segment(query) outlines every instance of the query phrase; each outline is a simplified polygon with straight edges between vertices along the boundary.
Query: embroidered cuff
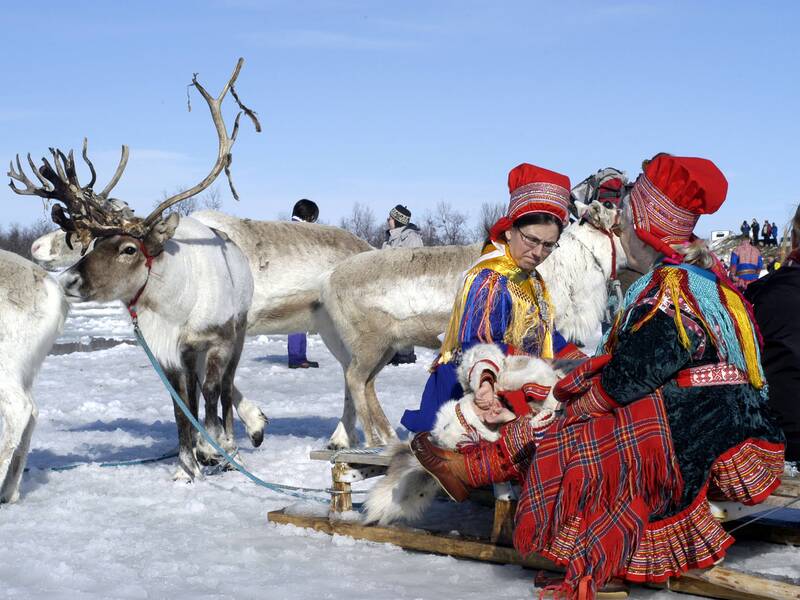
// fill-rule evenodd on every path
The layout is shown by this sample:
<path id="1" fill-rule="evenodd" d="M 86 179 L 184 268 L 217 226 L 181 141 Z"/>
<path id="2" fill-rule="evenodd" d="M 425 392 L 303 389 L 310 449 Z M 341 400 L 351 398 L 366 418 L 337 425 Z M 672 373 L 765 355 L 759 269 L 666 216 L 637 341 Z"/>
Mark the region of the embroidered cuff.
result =
<path id="1" fill-rule="evenodd" d="M 565 411 L 567 417 L 572 418 L 584 415 L 597 415 L 607 413 L 621 406 L 601 387 L 599 374 L 591 380 L 591 384 L 586 392 L 568 402 Z"/>

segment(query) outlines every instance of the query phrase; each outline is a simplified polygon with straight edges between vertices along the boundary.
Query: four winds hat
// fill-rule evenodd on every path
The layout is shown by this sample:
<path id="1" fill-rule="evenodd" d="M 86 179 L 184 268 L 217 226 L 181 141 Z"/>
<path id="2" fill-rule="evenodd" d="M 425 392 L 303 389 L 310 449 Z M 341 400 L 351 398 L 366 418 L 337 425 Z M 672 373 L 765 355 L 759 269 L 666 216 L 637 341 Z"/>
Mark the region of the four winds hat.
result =
<path id="1" fill-rule="evenodd" d="M 523 163 L 511 170 L 508 179 L 510 198 L 509 206 L 507 214 L 496 222 L 490 230 L 490 238 L 494 241 L 499 240 L 503 233 L 511 228 L 514 221 L 524 216 L 535 213 L 544 213 L 552 215 L 565 224 L 568 218 L 568 210 L 570 198 L 570 181 L 567 176 L 531 164 Z"/>
<path id="2" fill-rule="evenodd" d="M 693 230 L 700 216 L 716 212 L 725 199 L 728 185 L 725 177 L 712 161 L 702 158 L 682 157 L 660 154 L 647 163 L 632 189 L 630 197 L 635 231 L 640 239 L 669 258 L 680 261 L 681 257 L 670 245 L 687 243 L 694 239 Z"/>

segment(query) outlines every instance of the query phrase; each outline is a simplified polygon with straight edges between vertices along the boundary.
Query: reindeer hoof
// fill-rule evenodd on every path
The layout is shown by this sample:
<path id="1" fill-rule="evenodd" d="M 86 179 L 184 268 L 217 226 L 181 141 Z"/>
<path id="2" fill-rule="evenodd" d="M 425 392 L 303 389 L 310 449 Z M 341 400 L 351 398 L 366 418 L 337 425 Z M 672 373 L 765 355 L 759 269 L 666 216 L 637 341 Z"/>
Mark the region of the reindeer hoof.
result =
<path id="1" fill-rule="evenodd" d="M 189 483 L 193 483 L 194 478 L 182 467 L 180 465 L 176 470 L 171 479 L 176 482 Z"/>
<path id="2" fill-rule="evenodd" d="M 216 452 L 212 453 L 207 453 L 203 451 L 199 450 L 196 453 L 198 462 L 204 466 L 216 466 L 222 461 L 222 457 L 218 454 Z"/>

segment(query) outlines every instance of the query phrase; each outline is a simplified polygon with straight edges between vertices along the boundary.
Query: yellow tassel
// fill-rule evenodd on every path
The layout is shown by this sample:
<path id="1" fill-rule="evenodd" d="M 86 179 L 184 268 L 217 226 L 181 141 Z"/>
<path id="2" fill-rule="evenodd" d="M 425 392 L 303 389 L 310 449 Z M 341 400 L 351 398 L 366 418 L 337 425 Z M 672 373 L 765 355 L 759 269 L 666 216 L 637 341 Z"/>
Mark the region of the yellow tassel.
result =
<path id="1" fill-rule="evenodd" d="M 440 363 L 449 363 L 460 348 L 460 331 L 469 292 L 478 274 L 486 268 L 508 278 L 508 288 L 512 301 L 511 319 L 504 335 L 503 341 L 519 349 L 531 332 L 541 328 L 542 332 L 541 339 L 537 340 L 543 358 L 553 358 L 552 330 L 553 326 L 553 310 L 549 295 L 540 276 L 535 272 L 530 275 L 516 266 L 507 248 L 504 256 L 487 259 L 479 263 L 466 274 L 461 292 L 457 297 L 440 352 Z M 541 323 L 542 306 L 544 304 L 548 322 Z M 532 281 L 533 276 L 537 281 L 542 294 L 537 294 Z M 490 282 L 489 299 L 493 298 L 495 290 Z M 489 331 L 488 322 L 481 329 Z M 494 249 L 494 247 L 486 247 L 484 253 Z M 485 339 L 488 344 L 495 340 Z M 488 321 L 489 317 L 488 312 L 484 317 Z"/>
<path id="2" fill-rule="evenodd" d="M 737 332 L 740 336 L 739 340 L 747 368 L 749 381 L 756 389 L 761 389 L 764 384 L 760 369 L 757 349 L 756 335 L 754 331 L 747 311 L 738 294 L 724 286 L 720 286 L 727 306 L 737 325 Z"/>

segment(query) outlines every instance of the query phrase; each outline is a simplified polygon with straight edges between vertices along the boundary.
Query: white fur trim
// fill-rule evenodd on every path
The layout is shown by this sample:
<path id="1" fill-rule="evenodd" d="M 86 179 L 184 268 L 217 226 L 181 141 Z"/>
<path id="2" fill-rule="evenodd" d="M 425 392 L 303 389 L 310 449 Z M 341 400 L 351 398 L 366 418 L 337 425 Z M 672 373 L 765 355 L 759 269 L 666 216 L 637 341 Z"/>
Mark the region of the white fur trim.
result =
<path id="1" fill-rule="evenodd" d="M 534 415 L 529 417 L 531 425 L 535 429 L 541 429 L 546 427 L 550 425 L 555 419 L 555 412 L 549 409 L 545 409 Z"/>
<path id="2" fill-rule="evenodd" d="M 526 384 L 531 383 L 551 387 L 560 379 L 550 364 L 542 359 L 523 355 L 507 356 L 497 380 L 496 389 L 512 391 L 520 389 Z"/>
<path id="3" fill-rule="evenodd" d="M 561 409 L 562 405 L 560 401 L 556 399 L 551 388 L 546 399 L 542 404 L 542 412 L 549 411 L 553 412 Z"/>
<path id="4" fill-rule="evenodd" d="M 474 391 L 478 389 L 483 371 L 491 371 L 497 377 L 502 367 L 505 355 L 499 347 L 493 344 L 477 344 L 464 353 L 458 371 L 459 381 L 464 389 Z"/>

